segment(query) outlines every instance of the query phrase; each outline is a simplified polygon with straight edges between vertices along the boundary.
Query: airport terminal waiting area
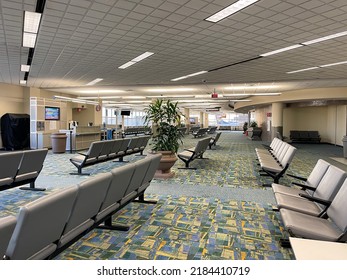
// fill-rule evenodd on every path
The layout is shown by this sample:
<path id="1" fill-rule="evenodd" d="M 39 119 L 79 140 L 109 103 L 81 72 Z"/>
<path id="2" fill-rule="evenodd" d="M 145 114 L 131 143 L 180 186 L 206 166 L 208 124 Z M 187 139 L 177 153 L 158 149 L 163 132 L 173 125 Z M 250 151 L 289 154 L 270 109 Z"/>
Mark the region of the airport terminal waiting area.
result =
<path id="1" fill-rule="evenodd" d="M 138 140 L 142 145 L 128 153 L 109 156 L 85 164 L 78 153 L 54 153 L 50 150 L 0 152 L 1 175 L 0 186 L 0 252 L 4 257 L 4 261 L 18 259 L 91 260 L 119 259 L 130 260 L 286 260 L 296 259 L 288 239 L 293 236 L 301 238 L 339 242 L 346 242 L 347 166 L 341 160 L 343 153 L 342 147 L 321 143 L 291 143 L 275 138 L 272 142 L 253 141 L 238 131 L 222 131 L 217 142 L 212 145 L 214 134 L 196 138 L 190 134 L 185 136 L 178 152 L 179 158 L 172 169 L 176 176 L 166 179 L 157 179 L 155 174 L 161 155 L 151 153 L 151 139 Z M 185 149 L 191 150 L 199 148 L 199 155 L 186 162 L 188 156 Z M 17 170 L 14 177 L 10 176 L 10 168 Z M 85 155 L 91 151 L 83 151 Z"/>

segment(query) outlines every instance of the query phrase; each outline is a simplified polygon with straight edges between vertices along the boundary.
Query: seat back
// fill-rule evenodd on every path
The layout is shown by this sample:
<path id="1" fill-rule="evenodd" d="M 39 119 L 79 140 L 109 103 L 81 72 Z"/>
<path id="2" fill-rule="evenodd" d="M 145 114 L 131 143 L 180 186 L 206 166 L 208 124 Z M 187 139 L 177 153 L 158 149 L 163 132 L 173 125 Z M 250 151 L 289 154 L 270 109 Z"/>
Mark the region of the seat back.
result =
<path id="1" fill-rule="evenodd" d="M 214 138 L 214 143 L 216 143 L 219 139 L 222 133 L 220 132 L 218 132 Z"/>
<path id="2" fill-rule="evenodd" d="M 347 213 L 346 209 L 347 201 L 347 179 L 345 179 L 340 189 L 333 200 L 327 211 L 327 214 L 330 219 L 341 231 L 344 235 L 343 237 L 344 239 L 339 241 L 347 241 L 346 230 L 347 232 Z"/>
<path id="3" fill-rule="evenodd" d="M 89 159 L 98 158 L 101 152 L 102 148 L 104 144 L 104 141 L 94 141 L 96 142 L 92 142 L 89 149 L 87 154 Z"/>
<path id="4" fill-rule="evenodd" d="M 143 150 L 144 149 L 145 149 L 148 143 L 150 138 L 152 137 L 150 136 L 143 136 L 142 139 L 143 137 L 141 145 L 139 145 L 139 148 Z"/>
<path id="5" fill-rule="evenodd" d="M 0 154 L 0 168 L 1 172 L 0 173 L 0 187 L 2 186 L 9 185 L 13 182 L 18 170 L 23 154 L 23 152 L 9 152 L 11 153 L 6 153 Z"/>
<path id="6" fill-rule="evenodd" d="M 290 164 L 296 152 L 296 148 L 295 147 L 288 144 L 288 148 L 284 156 L 280 162 L 283 167 L 285 167 L 285 166 Z"/>
<path id="7" fill-rule="evenodd" d="M 132 150 L 137 147 L 139 146 L 137 146 L 139 142 L 140 140 L 141 142 L 141 137 L 133 137 L 129 139 L 131 139 L 131 140 L 128 146 L 128 150 Z"/>
<path id="8" fill-rule="evenodd" d="M 15 178 L 15 182 L 19 182 L 36 178 L 39 174 L 41 170 L 48 151 L 47 149 L 39 149 L 37 150 L 27 150 L 23 152 L 23 156 L 16 176 Z"/>
<path id="9" fill-rule="evenodd" d="M 306 184 L 314 188 L 316 188 L 330 165 L 331 164 L 325 161 L 326 160 L 319 159 L 314 167 L 311 172 L 306 181 Z M 314 191 L 308 191 L 308 193 L 312 193 Z"/>
<path id="10" fill-rule="evenodd" d="M 16 218 L 13 216 L 8 216 L 4 217 L 1 217 L 0 220 L 0 260 L 3 259 L 3 255 L 4 256 L 10 240 L 14 230 L 16 223 Z"/>
<path id="11" fill-rule="evenodd" d="M 106 173 L 102 173 L 92 178 L 86 180 L 78 184 L 77 195 L 76 199 L 73 205 L 72 210 L 66 225 L 64 229 L 63 234 L 59 242 L 58 247 L 60 247 L 64 245 L 75 237 L 82 233 L 89 228 L 94 224 L 94 220 L 93 220 L 99 211 L 104 200 L 112 178 L 111 172 Z"/>
<path id="12" fill-rule="evenodd" d="M 53 253 L 57 246 L 56 243 L 59 239 L 63 231 L 65 225 L 71 212 L 72 206 L 75 200 L 77 193 L 77 186 L 73 186 L 60 191 L 58 191 L 42 197 L 21 207 L 17 219 L 17 223 L 7 249 L 6 256 L 11 259 L 23 260 L 26 259 L 44 259 Z"/>
<path id="13" fill-rule="evenodd" d="M 112 148 L 110 153 L 111 155 L 115 154 L 119 152 L 121 147 L 123 143 L 123 139 L 116 139 L 111 141 L 113 142 Z"/>
<path id="14" fill-rule="evenodd" d="M 322 178 L 313 194 L 313 197 L 315 197 L 331 201 L 331 200 L 335 199 L 334 198 L 341 186 L 346 177 L 346 172 L 336 167 L 337 166 L 330 165 Z"/>
<path id="15" fill-rule="evenodd" d="M 162 155 L 160 154 L 154 154 L 156 155 L 148 156 L 149 157 L 151 161 L 149 165 L 148 169 L 145 176 L 144 177 L 142 184 L 142 185 L 150 183 L 150 182 L 153 178 L 158 167 L 160 162 L 160 160 L 162 157 Z"/>
<path id="16" fill-rule="evenodd" d="M 129 145 L 131 141 L 131 138 L 123 138 L 122 140 L 122 144 L 119 150 L 119 152 L 126 152 L 126 149 L 127 151 Z"/>
<path id="17" fill-rule="evenodd" d="M 124 195 L 124 197 L 127 197 L 129 194 L 134 193 L 135 195 L 135 192 L 141 185 L 144 179 L 151 162 L 151 158 L 149 157 L 138 161 L 134 163 L 135 167 L 135 169 L 132 178 L 126 191 Z"/>
<path id="18" fill-rule="evenodd" d="M 114 145 L 114 141 L 112 140 L 106 140 L 102 142 L 104 143 L 103 144 L 101 149 L 100 154 L 98 157 L 101 158 L 99 157 L 105 158 L 110 154 Z"/>
<path id="19" fill-rule="evenodd" d="M 101 205 L 99 212 L 96 218 L 96 222 L 102 218 L 111 213 L 124 196 L 133 175 L 135 168 L 135 164 L 129 164 L 127 165 L 115 168 L 111 171 L 112 177 L 111 181 L 107 190 L 105 198 Z"/>
<path id="20" fill-rule="evenodd" d="M 194 150 L 197 155 L 202 155 L 207 149 L 211 139 L 211 137 L 206 137 L 208 138 L 205 138 L 201 140 L 199 140 L 195 148 L 195 150 Z"/>

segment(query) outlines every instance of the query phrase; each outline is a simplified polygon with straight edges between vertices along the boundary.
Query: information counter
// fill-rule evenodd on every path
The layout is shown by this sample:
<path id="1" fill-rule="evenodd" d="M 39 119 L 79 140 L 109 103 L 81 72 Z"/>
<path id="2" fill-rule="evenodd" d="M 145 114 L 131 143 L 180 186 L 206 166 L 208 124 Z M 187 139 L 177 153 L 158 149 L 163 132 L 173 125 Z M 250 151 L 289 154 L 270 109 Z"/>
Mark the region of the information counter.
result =
<path id="1" fill-rule="evenodd" d="M 59 132 L 62 132 L 67 134 L 66 146 L 66 150 L 68 151 L 72 151 L 88 149 L 90 146 L 92 142 L 99 141 L 101 138 L 101 133 L 100 126 L 80 126 L 76 127 L 72 130 L 59 130 Z"/>

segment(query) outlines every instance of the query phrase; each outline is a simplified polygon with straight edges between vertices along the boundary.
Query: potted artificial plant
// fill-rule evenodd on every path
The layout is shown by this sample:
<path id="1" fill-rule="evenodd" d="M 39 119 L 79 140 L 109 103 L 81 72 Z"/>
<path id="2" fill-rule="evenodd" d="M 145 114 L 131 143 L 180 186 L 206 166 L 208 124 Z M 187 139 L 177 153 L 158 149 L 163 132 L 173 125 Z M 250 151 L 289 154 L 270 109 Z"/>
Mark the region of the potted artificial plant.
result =
<path id="1" fill-rule="evenodd" d="M 152 151 L 155 153 L 162 153 L 162 158 L 160 164 L 155 176 L 157 178 L 171 178 L 175 174 L 170 170 L 177 160 L 176 154 L 180 145 L 182 134 L 179 128 L 182 114 L 179 110 L 178 105 L 169 100 L 165 101 L 161 99 L 157 99 L 145 109 L 146 116 L 145 117 L 145 121 L 146 125 L 152 125 Z"/>
<path id="2" fill-rule="evenodd" d="M 256 121 L 252 121 L 250 124 L 250 127 L 248 129 L 248 137 L 252 140 L 261 140 L 261 137 L 262 131 L 261 127 L 258 127 L 258 125 Z"/>

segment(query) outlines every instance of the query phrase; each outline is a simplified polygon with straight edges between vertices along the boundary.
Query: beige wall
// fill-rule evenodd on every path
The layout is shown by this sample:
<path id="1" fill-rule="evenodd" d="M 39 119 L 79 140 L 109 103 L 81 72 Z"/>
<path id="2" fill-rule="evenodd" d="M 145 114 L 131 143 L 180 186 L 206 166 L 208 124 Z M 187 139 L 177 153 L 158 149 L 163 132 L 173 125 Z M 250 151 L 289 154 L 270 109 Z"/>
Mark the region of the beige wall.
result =
<path id="1" fill-rule="evenodd" d="M 1 100 L 0 105 L 0 117 L 5 114 L 8 113 L 29 113 L 29 108 L 27 109 L 24 108 L 25 102 L 25 97 L 24 88 L 20 86 L 9 85 L 0 83 L 0 96 Z"/>
<path id="2" fill-rule="evenodd" d="M 343 145 L 342 139 L 345 134 L 346 136 L 346 126 L 347 106 L 345 105 L 339 105 L 337 106 L 329 106 L 328 108 L 327 121 L 327 128 L 329 140 L 329 143 L 340 145 Z"/>
<path id="3" fill-rule="evenodd" d="M 292 108 L 288 108 L 284 109 L 283 126 L 283 135 L 289 137 L 290 133 L 290 130 L 317 130 L 321 136 L 323 142 L 329 142 L 330 137 L 329 137 L 327 129 L 327 119 L 328 107 L 324 106 L 325 107 L 312 107 Z"/>
<path id="4" fill-rule="evenodd" d="M 284 119 L 283 123 L 284 129 L 284 136 L 290 136 L 290 130 L 318 130 L 321 136 L 323 142 L 325 142 L 338 145 L 342 145 L 342 139 L 345 134 L 346 136 L 346 118 L 347 112 L 346 105 L 330 105 L 332 106 L 314 107 L 290 108 L 284 109 Z"/>
<path id="5" fill-rule="evenodd" d="M 72 115 L 72 120 L 77 121 L 78 121 L 80 127 L 81 126 L 87 126 L 89 122 L 92 122 L 94 126 L 95 125 L 101 125 L 102 119 L 102 111 L 96 111 L 94 105 L 84 105 L 83 104 L 84 108 L 80 110 L 76 108 L 82 108 L 81 104 L 73 104 Z"/>

